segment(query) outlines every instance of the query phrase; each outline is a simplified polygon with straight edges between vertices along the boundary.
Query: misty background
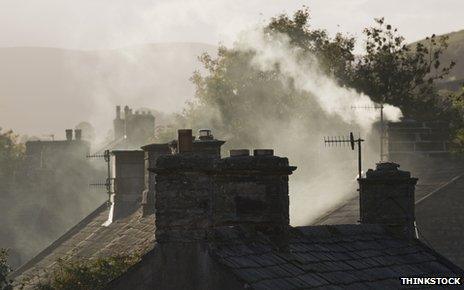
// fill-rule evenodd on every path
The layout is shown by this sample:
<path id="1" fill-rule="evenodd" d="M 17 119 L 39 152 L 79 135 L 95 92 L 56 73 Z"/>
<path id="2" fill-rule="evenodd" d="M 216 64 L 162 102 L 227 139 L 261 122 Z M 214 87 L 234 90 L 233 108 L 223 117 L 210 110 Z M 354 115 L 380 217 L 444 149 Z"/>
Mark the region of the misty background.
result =
<path id="1" fill-rule="evenodd" d="M 462 23 L 460 12 L 464 7 L 463 1 L 451 0 L 438 2 L 433 0 L 391 1 L 370 0 L 330 1 L 317 0 L 311 1 L 209 1 L 205 0 L 183 1 L 149 1 L 143 0 L 127 1 L 121 0 L 77 1 L 44 0 L 38 1 L 12 0 L 0 0 L 0 104 L 0 123 L 3 128 L 13 128 L 17 133 L 30 135 L 55 134 L 63 139 L 62 127 L 73 127 L 81 121 L 98 122 L 97 130 L 104 135 L 110 128 L 114 105 L 128 103 L 135 107 L 146 107 L 165 112 L 181 111 L 185 101 L 193 97 L 193 87 L 189 79 L 193 71 L 201 67 L 196 58 L 202 51 L 213 52 L 219 43 L 231 46 L 238 33 L 281 13 L 291 13 L 307 4 L 311 10 L 311 28 L 325 28 L 332 35 L 340 31 L 359 37 L 363 29 L 371 25 L 373 18 L 383 16 L 398 27 L 409 42 L 419 40 L 432 33 L 439 34 L 461 29 Z M 356 43 L 356 52 L 362 53 L 363 42 Z"/>
<path id="2" fill-rule="evenodd" d="M 63 140 L 65 128 L 73 128 L 82 121 L 89 122 L 96 130 L 96 144 L 110 137 L 115 105 L 129 105 L 135 109 L 147 108 L 155 112 L 157 126 L 170 124 L 176 114 L 187 108 L 186 102 L 194 100 L 196 86 L 189 80 L 197 69 L 203 76 L 208 74 L 197 57 L 206 52 L 214 58 L 220 44 L 245 52 L 251 50 L 257 53 L 248 62 L 254 69 L 269 72 L 277 64 L 282 70 L 284 88 L 293 87 L 304 106 L 294 107 L 291 115 L 277 118 L 276 103 L 252 102 L 251 111 L 237 111 L 231 118 L 213 106 L 199 107 L 205 110 L 200 120 L 189 119 L 180 124 L 194 128 L 211 127 L 216 137 L 227 140 L 225 148 L 274 148 L 277 155 L 288 156 L 291 164 L 299 167 L 290 179 L 292 225 L 307 224 L 323 213 L 356 193 L 356 154 L 348 148 L 325 148 L 322 140 L 325 135 L 347 135 L 351 130 L 368 140 L 364 150 L 364 170 L 373 167 L 378 158 L 378 133 L 374 129 L 378 116 L 376 110 L 353 112 L 351 105 L 373 105 L 369 97 L 339 85 L 319 70 L 317 59 L 305 56 L 302 60 L 284 37 L 275 44 L 267 42 L 259 28 L 273 16 L 283 13 L 291 14 L 305 4 L 311 8 L 311 27 L 327 29 L 331 36 L 340 31 L 360 37 L 363 28 L 371 25 L 374 17 L 384 16 L 399 27 L 409 42 L 418 40 L 429 34 L 449 32 L 464 27 L 459 14 L 464 6 L 461 1 L 442 1 L 438 8 L 435 1 L 313 1 L 263 1 L 100 1 L 69 1 L 47 0 L 33 2 L 0 0 L 0 126 L 5 129 L 12 129 L 26 139 L 32 136 L 45 139 L 50 133 Z M 26 215 L 28 206 L 54 207 L 63 206 L 63 211 L 55 214 L 53 219 L 64 221 L 56 224 L 48 222 L 53 231 L 45 231 L 33 222 L 29 230 L 11 240 L 29 250 L 22 255 L 29 257 L 48 244 L 104 201 L 104 197 L 88 192 L 79 196 L 74 185 L 70 183 L 55 191 L 67 191 L 66 198 L 55 200 L 55 195 L 34 197 L 37 202 L 11 209 L 10 216 Z M 244 122 L 246 133 L 255 135 L 253 143 L 238 139 L 230 132 L 226 133 L 227 124 L 238 120 Z M 388 120 L 398 120 L 402 113 L 391 107 L 386 110 Z M 17 232 L 16 219 L 11 218 L 9 226 Z M 355 51 L 361 55 L 363 43 L 358 41 Z M 41 239 L 27 240 L 39 232 Z M 271 87 L 260 91 L 275 94 Z M 249 96 L 254 97 L 252 85 Z M 25 189 L 22 196 L 28 196 Z"/>

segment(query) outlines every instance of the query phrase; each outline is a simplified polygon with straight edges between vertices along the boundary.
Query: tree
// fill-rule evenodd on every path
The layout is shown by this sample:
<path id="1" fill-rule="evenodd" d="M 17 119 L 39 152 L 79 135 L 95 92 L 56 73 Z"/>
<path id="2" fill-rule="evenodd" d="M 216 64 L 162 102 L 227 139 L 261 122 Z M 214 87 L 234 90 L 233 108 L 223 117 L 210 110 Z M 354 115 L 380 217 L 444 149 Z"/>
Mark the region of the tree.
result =
<path id="1" fill-rule="evenodd" d="M 447 47 L 446 38 L 439 38 L 434 35 L 411 47 L 405 44 L 404 38 L 382 18 L 375 20 L 375 26 L 365 29 L 366 41 L 366 53 L 358 57 L 354 55 L 355 38 L 338 34 L 331 39 L 325 30 L 311 29 L 309 24 L 310 16 L 308 8 L 303 8 L 290 17 L 284 14 L 272 18 L 264 30 L 270 38 L 283 34 L 288 37 L 292 46 L 301 50 L 300 58 L 315 56 L 323 73 L 333 78 L 342 86 L 350 87 L 368 95 L 376 102 L 389 104 L 399 107 L 406 118 L 423 119 L 431 119 L 440 118 L 460 123 L 461 118 L 449 97 L 439 96 L 434 82 L 444 77 L 455 66 L 454 62 L 445 65 L 440 62 L 440 56 Z M 209 126 L 219 131 L 235 144 L 238 139 L 243 146 L 260 140 L 254 136 L 261 128 L 253 128 L 257 122 L 281 121 L 288 124 L 291 119 L 307 119 L 308 122 L 316 120 L 323 126 L 325 119 L 317 103 L 308 103 L 307 93 L 302 92 L 294 87 L 291 79 L 285 78 L 277 65 L 272 71 L 261 71 L 251 64 L 254 51 L 246 51 L 220 46 L 216 59 L 205 53 L 199 58 L 208 73 L 195 72 L 191 78 L 196 88 L 195 100 L 185 109 L 179 126 L 189 126 L 196 127 Z"/>
<path id="2" fill-rule="evenodd" d="M 292 81 L 283 74 L 278 66 L 268 71 L 263 71 L 253 65 L 253 58 L 256 52 L 249 50 L 243 50 L 221 46 L 218 50 L 216 59 L 205 53 L 199 58 L 208 74 L 204 75 L 197 71 L 193 75 L 191 79 L 196 88 L 195 99 L 185 110 L 180 126 L 191 126 L 195 128 L 207 126 L 221 133 L 228 141 L 228 146 L 259 146 L 265 135 L 271 135 L 295 120 L 300 120 L 304 123 L 310 123 L 317 119 L 321 121 L 321 128 L 328 117 L 321 112 L 319 105 L 307 95 L 310 93 L 299 90 Z M 311 30 L 308 24 L 309 18 L 309 10 L 305 8 L 296 12 L 292 19 L 283 14 L 271 19 L 264 31 L 270 39 L 276 40 L 283 34 L 289 37 L 290 44 L 300 49 L 299 53 L 302 59 L 312 56 L 317 57 L 324 72 L 343 82 L 349 74 L 350 64 L 355 58 L 352 52 L 354 45 L 354 39 L 340 34 L 331 39 L 324 30 Z M 274 131 L 264 130 L 270 127 L 275 127 Z"/>
<path id="3" fill-rule="evenodd" d="M 423 42 L 419 42 L 414 45 L 407 45 L 403 37 L 398 34 L 397 29 L 385 23 L 384 18 L 375 19 L 376 26 L 363 30 L 366 37 L 366 54 L 359 58 L 352 68 L 351 80 L 348 84 L 367 94 L 375 101 L 381 103 L 388 103 L 399 107 L 406 117 L 421 119 L 448 118 L 451 103 L 445 98 L 440 97 L 435 86 L 435 81 L 444 78 L 454 66 L 454 62 L 444 64 L 440 62 L 440 57 L 447 47 L 447 37 L 437 37 L 433 35 Z"/>
<path id="4" fill-rule="evenodd" d="M 20 164 L 24 156 L 24 146 L 17 141 L 18 136 L 11 130 L 4 132 L 3 133 L 0 127 L 0 181 L 3 185 L 8 184 L 12 181 L 14 174 L 16 170 Z"/>
<path id="5" fill-rule="evenodd" d="M 0 290 L 11 290 L 12 288 L 11 281 L 12 280 L 8 279 L 8 275 L 11 271 L 11 268 L 8 263 L 8 251 L 4 249 L 0 249 Z"/>

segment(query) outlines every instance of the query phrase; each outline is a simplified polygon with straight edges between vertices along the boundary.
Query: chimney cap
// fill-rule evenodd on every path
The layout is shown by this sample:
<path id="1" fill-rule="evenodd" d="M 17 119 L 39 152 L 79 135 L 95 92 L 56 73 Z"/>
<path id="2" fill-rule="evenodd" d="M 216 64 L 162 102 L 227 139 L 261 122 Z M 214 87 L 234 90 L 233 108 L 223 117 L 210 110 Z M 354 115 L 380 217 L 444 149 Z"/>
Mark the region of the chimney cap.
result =
<path id="1" fill-rule="evenodd" d="M 381 162 L 376 164 L 376 168 L 375 170 L 369 169 L 366 173 L 366 179 L 407 179 L 411 178 L 411 174 L 407 171 L 399 170 L 400 165 L 396 163 L 392 162 Z"/>
<path id="2" fill-rule="evenodd" d="M 212 134 L 211 129 L 205 128 L 203 128 L 198 130 L 199 140 L 213 140 L 214 138 L 214 136 Z"/>
<path id="3" fill-rule="evenodd" d="M 274 150 L 272 149 L 254 149 L 253 151 L 253 155 L 256 156 L 274 156 Z"/>
<path id="4" fill-rule="evenodd" d="M 250 154 L 250 150 L 248 149 L 234 149 L 230 150 L 230 157 L 236 157 L 249 156 Z"/>
<path id="5" fill-rule="evenodd" d="M 142 146 L 141 145 L 141 149 L 145 151 L 155 151 L 159 150 L 164 151 L 170 151 L 170 143 L 151 143 L 153 144 L 149 144 Z"/>

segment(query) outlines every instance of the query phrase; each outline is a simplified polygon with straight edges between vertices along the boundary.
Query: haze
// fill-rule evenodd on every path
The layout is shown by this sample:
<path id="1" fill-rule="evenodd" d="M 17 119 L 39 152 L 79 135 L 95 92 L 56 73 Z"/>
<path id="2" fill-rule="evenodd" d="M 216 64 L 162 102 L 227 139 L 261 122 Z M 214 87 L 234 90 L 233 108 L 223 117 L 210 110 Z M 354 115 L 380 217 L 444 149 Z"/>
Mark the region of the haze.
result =
<path id="1" fill-rule="evenodd" d="M 461 15 L 464 8 L 464 2 L 459 0 L 410 0 L 406 1 L 354 0 L 338 1 L 334 0 L 292 1 L 275 0 L 227 1 L 195 0 L 191 1 L 175 0 L 171 1 L 165 0 L 152 1 L 146 0 L 84 0 L 80 1 L 62 0 L 42 0 L 38 1 L 18 0 L 1 0 L 0 5 L 0 46 L 39 46 L 84 49 L 112 48 L 154 42 L 201 42 L 213 44 L 220 42 L 229 43 L 234 40 L 237 32 L 258 21 L 263 21 L 281 12 L 291 13 L 303 5 L 309 6 L 312 12 L 312 22 L 315 27 L 327 28 L 331 33 L 341 30 L 359 36 L 363 28 L 372 23 L 372 18 L 384 16 L 391 22 L 400 27 L 403 34 L 411 41 L 418 40 L 431 33 L 443 33 L 461 29 L 463 22 Z"/>
<path id="2" fill-rule="evenodd" d="M 312 12 L 312 27 L 327 29 L 331 34 L 341 31 L 360 37 L 364 27 L 371 25 L 374 17 L 385 16 L 389 22 L 400 28 L 400 32 L 411 42 L 433 33 L 439 34 L 461 29 L 464 25 L 460 14 L 464 7 L 464 3 L 458 0 L 438 1 L 411 0 L 407 1 L 348 0 L 282 1 L 216 1 L 196 0 L 190 1 L 106 0 L 90 1 L 46 0 L 36 1 L 14 0 L 0 0 L 0 123 L 3 128 L 11 128 L 19 133 L 40 136 L 53 133 L 62 137 L 63 127 L 72 127 L 81 121 L 89 121 L 100 126 L 99 132 L 105 135 L 113 117 L 113 106 L 118 104 L 152 108 L 165 112 L 179 111 L 193 94 L 193 88 L 188 79 L 192 72 L 201 66 L 195 58 L 203 51 L 214 52 L 217 44 L 231 45 L 236 38 L 237 33 L 280 13 L 291 13 L 306 4 Z M 357 52 L 362 53 L 362 42 L 358 42 Z M 40 49 L 36 47 L 61 48 L 57 49 Z"/>

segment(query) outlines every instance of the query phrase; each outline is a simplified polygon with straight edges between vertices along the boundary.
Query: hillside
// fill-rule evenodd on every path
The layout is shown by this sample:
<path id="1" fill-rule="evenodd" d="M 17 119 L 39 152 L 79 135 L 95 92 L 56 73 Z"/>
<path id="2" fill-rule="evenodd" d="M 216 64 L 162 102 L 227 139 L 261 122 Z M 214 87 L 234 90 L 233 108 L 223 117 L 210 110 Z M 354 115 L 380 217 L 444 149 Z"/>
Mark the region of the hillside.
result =
<path id="1" fill-rule="evenodd" d="M 455 67 L 446 80 L 438 85 L 439 87 L 448 89 L 453 90 L 459 89 L 464 81 L 464 29 L 459 31 L 444 34 L 449 37 L 448 43 L 449 45 L 448 49 L 444 53 L 442 59 L 441 58 L 442 63 L 448 63 L 451 61 L 457 62 Z M 425 42 L 425 39 L 420 41 Z"/>
<path id="2" fill-rule="evenodd" d="M 96 128 L 105 132 L 110 128 L 116 104 L 128 104 L 134 107 L 148 107 L 158 110 L 171 112 L 180 109 L 185 101 L 193 95 L 193 87 L 189 80 L 193 71 L 201 67 L 196 57 L 204 52 L 215 53 L 216 46 L 200 43 L 160 43 L 111 50 L 85 51 L 50 48 L 26 47 L 0 48 L 0 127 L 13 129 L 22 134 L 37 135 L 54 133 L 63 138 L 64 127 L 73 127 L 81 121 L 89 121 L 95 124 L 103 124 L 104 128 Z"/>

